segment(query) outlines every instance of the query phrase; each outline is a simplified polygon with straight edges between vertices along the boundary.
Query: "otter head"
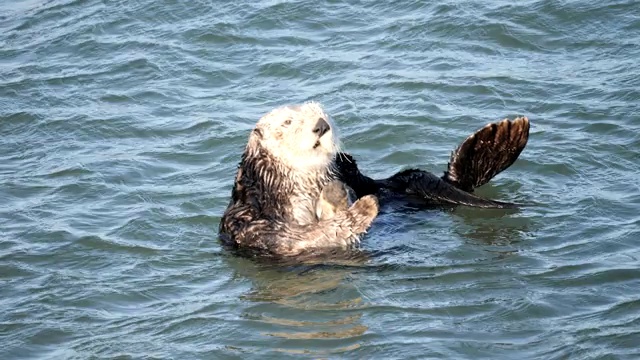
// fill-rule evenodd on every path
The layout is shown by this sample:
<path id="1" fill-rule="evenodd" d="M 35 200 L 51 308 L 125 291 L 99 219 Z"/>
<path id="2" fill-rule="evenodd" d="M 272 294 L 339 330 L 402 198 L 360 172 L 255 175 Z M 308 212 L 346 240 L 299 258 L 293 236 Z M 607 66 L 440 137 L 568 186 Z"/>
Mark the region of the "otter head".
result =
<path id="1" fill-rule="evenodd" d="M 259 120 L 249 138 L 250 145 L 257 145 L 286 167 L 295 171 L 313 171 L 326 169 L 331 165 L 338 150 L 338 142 L 335 125 L 317 102 L 308 102 L 300 105 L 292 105 L 276 108 L 265 115 Z"/>

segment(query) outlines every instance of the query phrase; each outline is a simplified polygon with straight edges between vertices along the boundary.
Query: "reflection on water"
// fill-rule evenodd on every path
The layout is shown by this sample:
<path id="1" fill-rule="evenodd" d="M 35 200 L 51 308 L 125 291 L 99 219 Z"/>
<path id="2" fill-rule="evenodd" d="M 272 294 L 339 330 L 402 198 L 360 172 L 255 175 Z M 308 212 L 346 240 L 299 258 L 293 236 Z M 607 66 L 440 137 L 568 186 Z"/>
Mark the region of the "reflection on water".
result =
<path id="1" fill-rule="evenodd" d="M 526 201 L 521 201 L 509 199 L 518 192 L 512 189 L 504 190 L 505 194 L 499 194 L 494 186 L 489 184 L 476 190 L 477 194 L 482 197 L 505 199 L 522 205 L 515 209 L 479 209 L 461 206 L 454 209 L 451 213 L 454 223 L 452 227 L 454 233 L 458 234 L 461 239 L 466 239 L 473 243 L 487 246 L 489 251 L 505 255 L 509 255 L 517 251 L 518 244 L 530 238 L 539 227 L 530 216 L 532 209 L 541 209 L 540 205 L 530 203 Z"/>
<path id="2" fill-rule="evenodd" d="M 262 336 L 281 339 L 283 343 L 275 344 L 274 350 L 295 354 L 305 354 L 324 355 L 357 349 L 361 346 L 362 336 L 369 328 L 362 322 L 363 312 L 366 302 L 359 290 L 352 282 L 357 270 L 363 268 L 371 258 L 366 251 L 353 250 L 351 251 L 336 251 L 326 254 L 308 254 L 289 259 L 238 259 L 232 262 L 235 275 L 249 279 L 253 285 L 249 291 L 240 296 L 240 300 L 252 303 L 243 315 Z M 319 339 L 332 340 L 336 342 L 326 349 L 318 349 L 318 343 L 307 342 Z"/>
<path id="3" fill-rule="evenodd" d="M 454 230 L 461 238 L 471 240 L 476 243 L 499 246 L 505 246 L 514 245 L 526 239 L 526 234 L 531 233 L 531 220 L 517 215 L 516 211 L 512 210 L 488 210 L 481 216 L 474 214 L 472 209 L 461 209 L 454 214 L 456 224 Z M 503 219 L 508 218 L 509 222 Z"/>

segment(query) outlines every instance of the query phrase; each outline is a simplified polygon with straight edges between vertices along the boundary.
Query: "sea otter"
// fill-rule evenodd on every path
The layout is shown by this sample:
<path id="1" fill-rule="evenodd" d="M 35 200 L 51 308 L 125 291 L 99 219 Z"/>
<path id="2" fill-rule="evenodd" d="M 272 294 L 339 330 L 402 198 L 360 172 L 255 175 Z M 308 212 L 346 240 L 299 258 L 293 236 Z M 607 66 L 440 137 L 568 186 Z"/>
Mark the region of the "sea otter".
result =
<path id="1" fill-rule="evenodd" d="M 281 256 L 297 255 L 303 252 L 339 247 L 347 247 L 358 243 L 377 215 L 379 208 L 392 198 L 426 206 L 437 205 L 463 205 L 487 208 L 511 208 L 517 205 L 482 198 L 473 194 L 474 189 L 486 183 L 514 162 L 526 145 L 529 133 L 529 120 L 525 117 L 488 124 L 467 138 L 451 155 L 447 171 L 440 177 L 420 169 L 403 170 L 388 178 L 376 180 L 361 174 L 353 156 L 340 151 L 335 124 L 317 102 L 283 106 L 270 111 L 259 120 L 250 135 L 238 168 L 229 203 L 219 224 L 220 240 L 236 248 L 266 254 Z M 334 212 L 329 216 L 318 215 L 319 201 L 323 202 L 323 189 L 337 180 L 342 182 L 356 194 L 357 199 L 347 207 L 329 202 Z"/>
<path id="2" fill-rule="evenodd" d="M 219 228 L 220 238 L 226 243 L 245 250 L 274 255 L 296 255 L 309 250 L 336 247 L 348 247 L 357 243 L 378 214 L 378 201 L 374 195 L 363 195 L 346 209 L 339 209 L 328 219 L 319 219 L 316 214 L 316 206 L 323 188 L 337 177 L 335 159 L 339 146 L 334 124 L 318 103 L 310 102 L 305 104 L 280 107 L 271 111 L 260 119 L 251 133 L 239 165 L 229 204 L 221 220 Z"/>

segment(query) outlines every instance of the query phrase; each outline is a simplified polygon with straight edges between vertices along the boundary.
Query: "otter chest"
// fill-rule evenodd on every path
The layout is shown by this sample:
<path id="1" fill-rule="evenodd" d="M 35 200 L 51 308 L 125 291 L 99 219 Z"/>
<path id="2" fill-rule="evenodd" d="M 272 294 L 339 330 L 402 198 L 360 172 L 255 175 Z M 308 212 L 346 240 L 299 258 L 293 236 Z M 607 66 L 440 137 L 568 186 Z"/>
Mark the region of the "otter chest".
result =
<path id="1" fill-rule="evenodd" d="M 291 197 L 291 206 L 293 207 L 291 215 L 297 224 L 303 225 L 312 223 L 316 221 L 315 208 L 318 195 L 314 197 L 306 195 L 301 195 Z"/>

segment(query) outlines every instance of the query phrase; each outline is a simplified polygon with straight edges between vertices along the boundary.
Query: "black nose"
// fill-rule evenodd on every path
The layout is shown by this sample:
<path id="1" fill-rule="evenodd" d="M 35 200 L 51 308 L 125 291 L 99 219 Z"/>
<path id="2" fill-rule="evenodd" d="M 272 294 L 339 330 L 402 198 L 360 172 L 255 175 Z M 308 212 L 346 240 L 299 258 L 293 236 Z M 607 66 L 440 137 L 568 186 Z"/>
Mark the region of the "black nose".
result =
<path id="1" fill-rule="evenodd" d="M 315 133 L 320 137 L 321 137 L 327 132 L 330 130 L 330 126 L 326 121 L 325 119 L 321 118 L 320 117 L 313 130 L 314 134 Z"/>

